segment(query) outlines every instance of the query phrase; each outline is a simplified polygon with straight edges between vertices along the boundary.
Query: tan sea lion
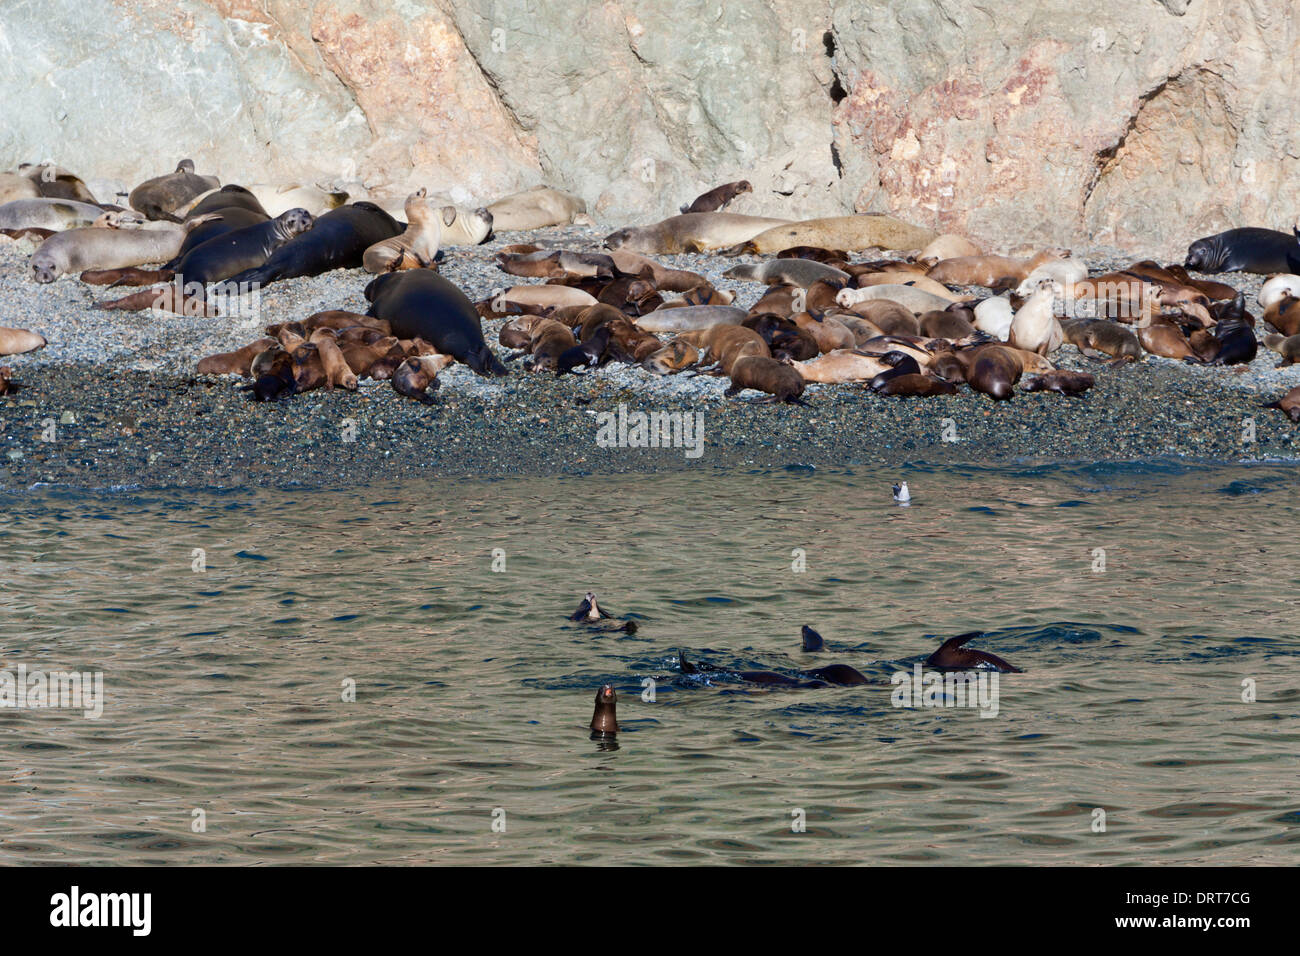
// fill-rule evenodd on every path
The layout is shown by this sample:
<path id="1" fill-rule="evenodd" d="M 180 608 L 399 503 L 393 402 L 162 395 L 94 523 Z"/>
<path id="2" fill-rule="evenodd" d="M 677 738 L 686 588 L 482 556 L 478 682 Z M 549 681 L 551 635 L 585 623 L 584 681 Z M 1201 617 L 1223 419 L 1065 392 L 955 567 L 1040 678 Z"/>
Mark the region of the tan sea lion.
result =
<path id="1" fill-rule="evenodd" d="M 1283 397 L 1276 401 L 1261 407 L 1267 408 L 1278 409 L 1282 411 L 1294 422 L 1300 422 L 1300 386 L 1296 386 L 1288 391 Z"/>
<path id="2" fill-rule="evenodd" d="M 773 227 L 788 224 L 790 220 L 784 220 L 717 212 L 682 214 L 644 227 L 628 227 L 616 231 L 605 238 L 605 244 L 610 250 L 635 252 L 647 255 L 706 252 L 743 243 Z"/>
<path id="3" fill-rule="evenodd" d="M 128 196 L 128 204 L 151 220 L 163 220 L 179 222 L 180 218 L 174 215 L 175 211 L 203 194 L 220 186 L 219 180 L 214 176 L 200 176 L 194 172 L 195 166 L 192 160 L 186 159 L 180 162 L 174 172 L 147 180 L 136 187 Z"/>
<path id="4" fill-rule="evenodd" d="M 732 366 L 730 386 L 724 392 L 725 396 L 732 397 L 745 389 L 752 389 L 767 392 L 773 401 L 800 404 L 808 404 L 800 398 L 805 388 L 805 380 L 792 365 L 765 356 L 747 356 L 737 360 Z"/>
<path id="5" fill-rule="evenodd" d="M 540 229 L 555 226 L 567 226 L 584 217 L 587 210 L 585 201 L 574 195 L 541 185 L 504 197 L 490 204 L 487 209 L 492 216 L 493 228 L 496 232 Z"/>
<path id="6" fill-rule="evenodd" d="M 840 290 L 835 300 L 844 308 L 851 308 L 858 303 L 874 299 L 886 299 L 899 304 L 917 314 L 929 311 L 946 309 L 954 299 L 902 284 L 881 284 L 861 288 Z"/>
<path id="7" fill-rule="evenodd" d="M 245 377 L 249 376 L 253 359 L 276 343 L 276 339 L 265 337 L 233 351 L 206 356 L 197 363 L 196 374 L 207 375 L 236 374 Z"/>
<path id="8" fill-rule="evenodd" d="M 1300 334 L 1288 336 L 1277 334 L 1269 334 L 1264 337 L 1263 342 L 1270 349 L 1279 353 L 1281 357 L 1277 367 L 1284 367 L 1292 365 L 1300 360 Z"/>
<path id="9" fill-rule="evenodd" d="M 1288 296 L 1293 298 L 1300 297 L 1300 275 L 1288 274 L 1282 274 L 1271 277 L 1264 283 L 1257 297 L 1257 301 L 1261 308 L 1266 309 L 1273 304 Z"/>
<path id="10" fill-rule="evenodd" d="M 269 217 L 274 218 L 293 208 L 304 208 L 314 216 L 320 216 L 347 203 L 350 193 L 340 190 L 327 190 L 315 185 L 305 185 L 295 183 L 281 185 L 253 184 L 246 187 L 258 201 Z"/>
<path id="11" fill-rule="evenodd" d="M 646 358 L 643 363 L 646 368 L 661 375 L 679 371 L 694 365 L 700 360 L 701 356 L 697 347 L 686 341 L 674 340 Z"/>
<path id="12" fill-rule="evenodd" d="M 1300 298 L 1285 295 L 1268 306 L 1262 318 L 1268 324 L 1286 336 L 1300 334 Z"/>
<path id="13" fill-rule="evenodd" d="M 479 314 L 485 317 L 496 317 L 526 312 L 543 315 L 546 310 L 570 306 L 589 306 L 597 304 L 597 298 L 582 290 L 566 286 L 549 284 L 516 286 L 495 293 L 475 305 Z"/>
<path id="14" fill-rule="evenodd" d="M 748 316 L 746 310 L 732 306 L 693 306 L 671 309 L 661 309 L 635 318 L 635 324 L 644 331 L 655 333 L 675 333 L 705 329 L 721 324 L 738 325 Z"/>
<path id="15" fill-rule="evenodd" d="M 952 234 L 944 234 L 937 237 L 930 243 L 920 250 L 916 257 L 918 261 L 933 260 L 939 261 L 962 257 L 977 257 L 983 254 L 981 249 L 967 238 Z"/>
<path id="16" fill-rule="evenodd" d="M 806 381 L 827 384 L 870 381 L 878 375 L 892 368 L 880 358 L 855 349 L 836 349 L 808 361 L 794 362 L 793 366 Z"/>
<path id="17" fill-rule="evenodd" d="M 413 268 L 431 268 L 440 246 L 442 225 L 451 225 L 455 218 L 456 212 L 453 206 L 436 207 L 427 197 L 427 190 L 422 187 L 407 198 L 404 209 L 408 225 L 401 235 L 383 240 L 367 248 L 361 258 L 364 271 L 374 274 Z"/>
<path id="18" fill-rule="evenodd" d="M 825 352 L 854 347 L 857 343 L 857 337 L 853 331 L 831 314 L 823 314 L 819 319 L 807 312 L 798 312 L 791 315 L 791 320 L 798 328 L 812 336 L 821 352 Z"/>
<path id="19" fill-rule="evenodd" d="M 47 343 L 46 339 L 41 334 L 22 329 L 0 327 L 0 355 L 10 355 L 21 354 L 43 348 Z"/>
<path id="20" fill-rule="evenodd" d="M 721 325 L 706 329 L 684 332 L 676 337 L 675 341 L 685 343 L 707 353 L 708 360 L 716 365 L 719 372 L 724 375 L 730 375 L 735 361 L 748 356 L 771 356 L 767 344 L 757 331 L 738 325 Z"/>
<path id="21" fill-rule="evenodd" d="M 911 309 L 889 299 L 880 298 L 860 301 L 849 307 L 850 311 L 871 323 L 887 335 L 897 334 L 918 335 L 920 330 L 918 320 Z M 931 309 L 922 309 L 923 313 Z"/>
<path id="22" fill-rule="evenodd" d="M 889 249 L 916 249 L 925 247 L 939 237 L 934 232 L 884 214 L 863 214 L 777 224 L 761 233 L 742 239 L 722 251 L 722 255 L 759 254 L 776 253 L 795 246 L 812 246 L 853 251 L 873 247 Z"/>
<path id="23" fill-rule="evenodd" d="M 1064 333 L 1053 312 L 1055 299 L 1060 287 L 1050 280 L 1038 288 L 1015 314 L 1009 331 L 1008 342 L 1013 347 L 1046 355 L 1060 347 L 1064 339 Z"/>

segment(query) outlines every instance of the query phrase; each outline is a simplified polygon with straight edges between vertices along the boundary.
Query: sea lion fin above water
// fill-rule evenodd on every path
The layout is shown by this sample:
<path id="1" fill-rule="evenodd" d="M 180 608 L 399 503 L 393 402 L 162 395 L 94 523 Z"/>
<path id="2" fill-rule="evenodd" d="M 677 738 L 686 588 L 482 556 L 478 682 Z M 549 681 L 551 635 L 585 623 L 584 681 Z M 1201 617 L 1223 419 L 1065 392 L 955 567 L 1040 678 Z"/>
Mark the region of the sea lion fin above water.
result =
<path id="1" fill-rule="evenodd" d="M 807 652 L 818 651 L 824 649 L 824 642 L 822 636 L 816 631 L 807 625 L 803 625 L 801 631 L 802 649 Z"/>

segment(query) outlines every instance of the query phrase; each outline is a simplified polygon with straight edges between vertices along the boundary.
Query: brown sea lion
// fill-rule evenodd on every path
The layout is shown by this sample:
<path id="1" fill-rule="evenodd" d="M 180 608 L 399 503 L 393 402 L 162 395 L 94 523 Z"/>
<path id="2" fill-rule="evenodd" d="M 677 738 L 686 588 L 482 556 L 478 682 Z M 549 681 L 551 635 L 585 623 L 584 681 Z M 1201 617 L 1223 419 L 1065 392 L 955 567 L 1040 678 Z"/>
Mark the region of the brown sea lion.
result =
<path id="1" fill-rule="evenodd" d="M 213 305 L 204 298 L 201 287 L 180 286 L 169 284 L 161 287 L 148 289 L 114 300 L 93 303 L 91 308 L 105 310 L 139 311 L 146 309 L 155 309 L 192 317 L 216 317 L 218 313 Z"/>
<path id="2" fill-rule="evenodd" d="M 682 214 L 715 212 L 722 209 L 738 196 L 752 191 L 752 186 L 747 180 L 741 180 L 720 185 L 700 195 L 693 202 L 679 207 Z"/>
<path id="3" fill-rule="evenodd" d="M 236 374 L 245 377 L 249 376 L 253 359 L 258 355 L 276 343 L 275 338 L 263 337 L 237 350 L 206 356 L 197 363 L 196 374 L 209 375 Z"/>
<path id="4" fill-rule="evenodd" d="M 706 352 L 710 362 L 715 364 L 719 375 L 730 375 L 736 361 L 745 357 L 755 356 L 770 357 L 770 352 L 766 342 L 758 332 L 740 325 L 723 325 L 703 330 L 682 332 L 674 341 L 686 343 Z"/>
<path id="5" fill-rule="evenodd" d="M 816 342 L 821 352 L 830 352 L 835 350 L 852 348 L 857 345 L 857 338 L 854 332 L 832 315 L 827 314 L 818 319 L 808 312 L 798 312 L 791 316 L 791 320 L 798 328 L 811 336 Z"/>
<path id="6" fill-rule="evenodd" d="M 623 250 L 649 255 L 706 252 L 743 243 L 770 228 L 788 224 L 788 220 L 749 216 L 718 212 L 692 213 L 675 216 L 647 226 L 622 228 L 604 238 L 606 247 L 612 250 Z"/>
<path id="7" fill-rule="evenodd" d="M 1020 390 L 1027 392 L 1042 391 L 1052 391 L 1069 396 L 1080 395 L 1095 385 L 1095 378 L 1090 374 L 1065 370 L 1057 370 L 1023 379 Z"/>
<path id="8" fill-rule="evenodd" d="M 1152 354 L 1178 360 L 1198 357 L 1187 338 L 1177 324 L 1163 317 L 1155 317 L 1151 321 L 1139 324 L 1137 328 L 1137 338 L 1143 349 Z"/>
<path id="9" fill-rule="evenodd" d="M 555 371 L 559 357 L 578 343 L 569 327 L 553 319 L 544 318 L 531 328 L 529 345 L 530 355 L 523 365 L 528 371 Z"/>
<path id="10" fill-rule="evenodd" d="M 413 398 L 425 404 L 434 404 L 435 400 L 429 392 L 439 387 L 437 372 L 454 362 L 452 356 L 436 355 L 427 357 L 411 357 L 402 362 L 392 374 L 391 381 L 393 389 L 399 394 Z"/>
<path id="11" fill-rule="evenodd" d="M 1264 337 L 1263 342 L 1268 348 L 1278 353 L 1281 357 L 1277 367 L 1286 367 L 1300 361 L 1300 335 L 1284 336 L 1277 334 L 1271 334 Z"/>
<path id="12" fill-rule="evenodd" d="M 432 268 L 440 246 L 443 225 L 449 226 L 455 221 L 456 211 L 452 206 L 437 207 L 427 196 L 427 189 L 422 187 L 406 198 L 404 209 L 409 224 L 400 235 L 382 240 L 368 247 L 362 255 L 362 265 L 366 272 L 373 274 L 417 268 Z"/>
<path id="13" fill-rule="evenodd" d="M 611 685 L 606 684 L 596 693 L 594 712 L 590 723 L 591 739 L 607 739 L 616 737 L 619 729 L 616 711 L 617 695 Z"/>
<path id="14" fill-rule="evenodd" d="M 317 347 L 326 376 L 326 387 L 328 391 L 336 387 L 352 391 L 357 389 L 358 382 L 356 374 L 352 371 L 339 347 L 332 329 L 319 328 L 312 332 L 309 341 Z"/>
<path id="15" fill-rule="evenodd" d="M 1118 323 L 1097 319 L 1068 319 L 1060 323 L 1066 341 L 1075 346 L 1084 356 L 1099 360 L 1109 357 L 1117 363 L 1141 360 L 1143 352 L 1139 339 L 1133 332 Z"/>
<path id="16" fill-rule="evenodd" d="M 921 373 L 910 373 L 893 377 L 886 381 L 881 388 L 876 390 L 878 394 L 889 396 L 929 397 L 956 394 L 957 386 L 945 380 Z"/>
<path id="17" fill-rule="evenodd" d="M 0 396 L 12 394 L 18 391 L 20 386 L 12 380 L 13 371 L 11 367 L 7 366 L 0 366 Z"/>
<path id="18" fill-rule="evenodd" d="M 701 356 L 697 347 L 685 341 L 674 340 L 646 358 L 643 363 L 646 368 L 661 375 L 679 371 L 694 365 L 699 361 Z"/>
<path id="19" fill-rule="evenodd" d="M 774 401 L 807 405 L 800 397 L 805 389 L 805 380 L 792 365 L 765 356 L 747 356 L 737 360 L 731 368 L 731 384 L 723 394 L 730 398 L 747 388 L 766 392 L 771 396 L 770 401 Z"/>
<path id="20" fill-rule="evenodd" d="M 1274 402 L 1267 404 L 1261 407 L 1281 410 L 1294 422 L 1300 422 L 1300 385 L 1289 390 L 1282 398 Z"/>
<path id="21" fill-rule="evenodd" d="M 0 356 L 21 354 L 45 347 L 47 343 L 45 337 L 37 333 L 24 329 L 0 327 Z"/>
<path id="22" fill-rule="evenodd" d="M 1289 295 L 1285 295 L 1268 306 L 1263 314 L 1263 321 L 1270 325 L 1279 332 L 1287 336 L 1300 334 L 1300 299 Z"/>

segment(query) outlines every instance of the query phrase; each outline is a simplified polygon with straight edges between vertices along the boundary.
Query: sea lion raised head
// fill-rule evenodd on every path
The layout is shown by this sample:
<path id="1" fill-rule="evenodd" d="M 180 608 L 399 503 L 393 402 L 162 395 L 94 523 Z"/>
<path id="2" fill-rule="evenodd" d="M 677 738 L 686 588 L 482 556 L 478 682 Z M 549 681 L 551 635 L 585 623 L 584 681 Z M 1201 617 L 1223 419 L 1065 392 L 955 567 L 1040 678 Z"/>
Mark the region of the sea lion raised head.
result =
<path id="1" fill-rule="evenodd" d="M 614 737 L 619 731 L 616 710 L 617 694 L 611 685 L 605 684 L 597 693 L 595 697 L 595 706 L 590 726 L 592 739 L 602 739 Z"/>
<path id="2" fill-rule="evenodd" d="M 610 615 L 599 607 L 596 595 L 589 591 L 585 595 L 575 612 L 570 616 L 569 621 L 581 621 L 594 622 Z"/>

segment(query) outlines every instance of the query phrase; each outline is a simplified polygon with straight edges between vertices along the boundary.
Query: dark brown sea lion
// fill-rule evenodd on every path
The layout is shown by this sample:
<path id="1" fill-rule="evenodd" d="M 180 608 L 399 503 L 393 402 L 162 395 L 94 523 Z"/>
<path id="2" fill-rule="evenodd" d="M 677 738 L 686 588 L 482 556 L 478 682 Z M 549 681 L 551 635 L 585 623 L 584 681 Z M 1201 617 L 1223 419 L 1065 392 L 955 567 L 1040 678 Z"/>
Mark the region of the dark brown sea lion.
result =
<path id="1" fill-rule="evenodd" d="M 4 366 L 0 368 L 0 395 L 7 395 L 12 394 L 18 391 L 20 386 L 11 379 L 13 373 L 11 367 Z"/>
<path id="2" fill-rule="evenodd" d="M 507 371 L 484 341 L 480 318 L 472 303 L 458 288 L 441 275 L 428 270 L 409 270 L 380 275 L 365 288 L 365 296 L 372 303 L 367 315 L 388 321 L 393 333 L 400 337 L 421 337 L 443 354 L 452 355 L 480 375 L 506 375 Z"/>
<path id="3" fill-rule="evenodd" d="M 1148 353 L 1178 360 L 1196 356 L 1183 331 L 1176 323 L 1163 317 L 1155 317 L 1148 323 L 1139 324 L 1137 328 L 1137 336 L 1141 345 Z"/>
<path id="4" fill-rule="evenodd" d="M 437 379 L 438 363 L 412 357 L 402 362 L 391 375 L 392 388 L 399 394 L 413 398 L 425 404 L 435 404 L 435 398 L 428 392 L 438 389 L 440 384 Z"/>
<path id="5" fill-rule="evenodd" d="M 959 635 L 945 641 L 926 661 L 927 666 L 945 670 L 970 670 L 974 669 L 993 670 L 1003 673 L 1023 673 L 1020 669 L 991 653 L 964 648 L 964 644 L 973 639 L 982 636 L 983 632 L 976 631 Z"/>
<path id="6" fill-rule="evenodd" d="M 768 400 L 804 405 L 808 404 L 800 398 L 805 388 L 805 379 L 792 365 L 764 356 L 747 356 L 736 360 L 731 369 L 731 384 L 723 394 L 730 398 L 747 388 L 766 392 L 772 397 Z"/>
<path id="7" fill-rule="evenodd" d="M 1023 392 L 1051 391 L 1070 396 L 1078 396 L 1095 385 L 1095 378 L 1091 374 L 1064 370 L 1056 370 L 1027 378 L 1022 381 L 1020 387 Z"/>
<path id="8" fill-rule="evenodd" d="M 916 373 L 899 375 L 886 381 L 881 388 L 876 390 L 878 394 L 889 396 L 925 397 L 956 394 L 957 386 L 945 380 L 928 375 Z"/>
<path id="9" fill-rule="evenodd" d="M 611 685 L 606 684 L 597 693 L 595 697 L 595 707 L 590 725 L 591 731 L 591 739 L 607 739 L 615 737 L 619 730 L 616 711 L 617 695 Z"/>
<path id="10" fill-rule="evenodd" d="M 721 210 L 738 196 L 752 191 L 752 185 L 745 180 L 723 184 L 702 194 L 689 204 L 679 207 L 682 214 L 715 212 Z"/>
<path id="11" fill-rule="evenodd" d="M 182 221 L 172 213 L 203 193 L 216 188 L 221 184 L 216 177 L 196 175 L 193 160 L 185 159 L 179 163 L 174 172 L 147 180 L 130 192 L 128 199 L 130 206 L 152 220 Z"/>
<path id="12" fill-rule="evenodd" d="M 1097 319 L 1064 319 L 1060 323 L 1066 341 L 1073 345 L 1086 357 L 1099 360 L 1110 358 L 1116 363 L 1141 360 L 1143 353 L 1138 337 L 1130 330 L 1114 322 Z"/>
<path id="13" fill-rule="evenodd" d="M 599 629 L 606 631 L 621 631 L 631 634 L 637 631 L 636 621 L 615 619 L 611 614 L 599 606 L 596 595 L 589 591 L 585 595 L 575 612 L 567 618 L 572 621 L 595 625 L 600 625 Z"/>

